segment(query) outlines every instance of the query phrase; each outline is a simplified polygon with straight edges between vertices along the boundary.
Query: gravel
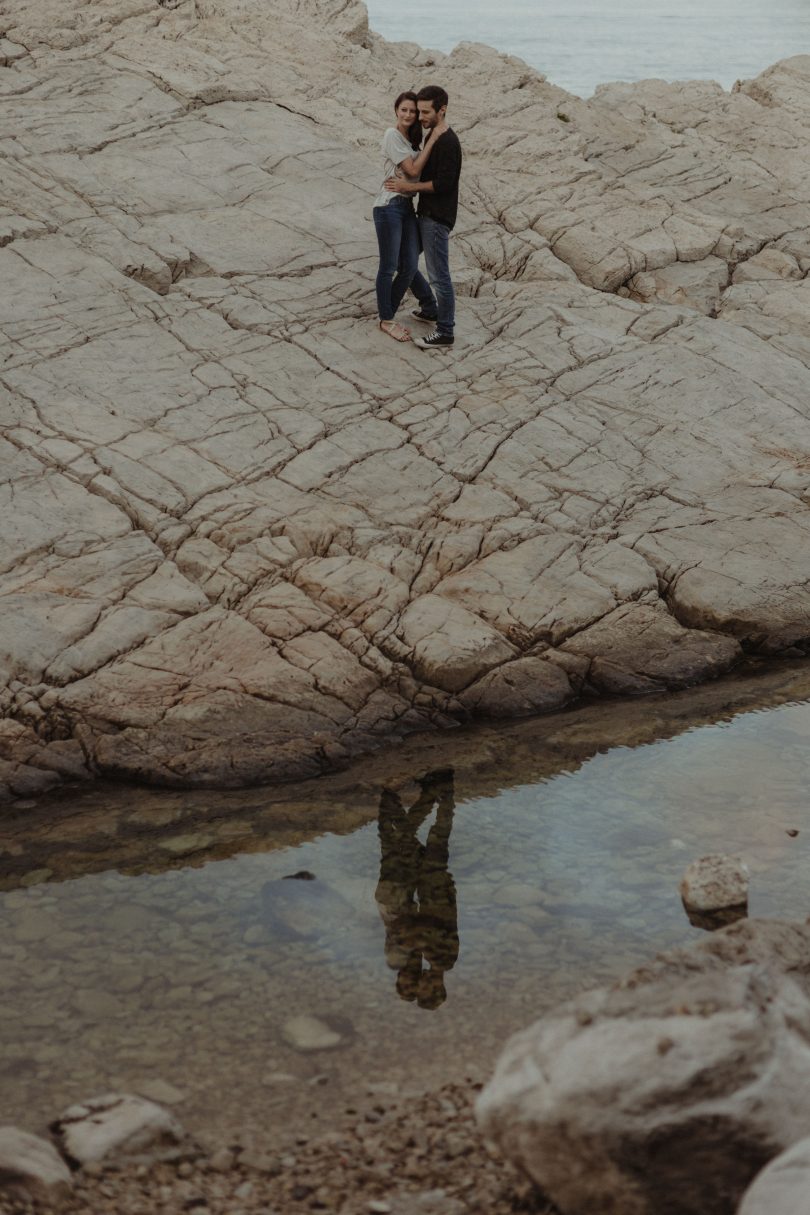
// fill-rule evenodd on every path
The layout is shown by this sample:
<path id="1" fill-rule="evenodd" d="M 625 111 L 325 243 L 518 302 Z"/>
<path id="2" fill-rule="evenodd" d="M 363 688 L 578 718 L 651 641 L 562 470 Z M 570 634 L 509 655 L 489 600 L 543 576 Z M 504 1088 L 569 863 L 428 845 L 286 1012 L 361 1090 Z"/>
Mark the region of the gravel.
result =
<path id="1" fill-rule="evenodd" d="M 375 1096 L 361 1107 L 349 1107 L 328 1132 L 310 1136 L 300 1133 L 286 1141 L 263 1142 L 261 1132 L 253 1128 L 186 1159 L 165 1163 L 105 1167 L 103 1163 L 77 1172 L 74 1195 L 60 1211 L 68 1215 L 360 1215 L 556 1215 L 555 1208 L 506 1161 L 482 1142 L 471 1109 L 481 1084 L 470 1078 L 411 1099 Z M 41 1215 L 47 1208 L 27 1200 L 0 1198 L 1 1215 Z"/>

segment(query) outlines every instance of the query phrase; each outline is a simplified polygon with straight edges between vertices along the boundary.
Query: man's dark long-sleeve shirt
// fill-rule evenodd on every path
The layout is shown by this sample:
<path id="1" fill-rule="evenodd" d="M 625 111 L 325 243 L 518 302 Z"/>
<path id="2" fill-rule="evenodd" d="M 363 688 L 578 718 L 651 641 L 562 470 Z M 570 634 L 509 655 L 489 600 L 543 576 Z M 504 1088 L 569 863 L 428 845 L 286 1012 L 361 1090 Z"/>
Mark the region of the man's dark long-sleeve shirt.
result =
<path id="1" fill-rule="evenodd" d="M 420 181 L 433 183 L 433 193 L 425 192 L 419 194 L 418 215 L 430 217 L 452 229 L 456 221 L 458 205 L 458 186 L 462 161 L 461 145 L 454 131 L 450 129 L 437 139 L 420 176 Z"/>

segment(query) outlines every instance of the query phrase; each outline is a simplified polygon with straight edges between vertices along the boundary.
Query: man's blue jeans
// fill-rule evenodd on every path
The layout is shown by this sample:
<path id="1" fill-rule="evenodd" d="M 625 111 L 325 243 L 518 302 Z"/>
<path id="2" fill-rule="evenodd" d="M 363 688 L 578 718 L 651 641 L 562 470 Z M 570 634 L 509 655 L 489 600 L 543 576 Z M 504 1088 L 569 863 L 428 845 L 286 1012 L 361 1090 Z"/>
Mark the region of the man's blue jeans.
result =
<path id="1" fill-rule="evenodd" d="M 450 231 L 447 226 L 427 216 L 420 216 L 418 222 L 430 286 L 435 294 L 437 309 L 437 330 L 441 333 L 453 337 L 455 313 L 455 296 L 449 270 L 449 241 Z"/>
<path id="2" fill-rule="evenodd" d="M 430 287 L 417 269 L 420 251 L 419 230 L 411 198 L 399 195 L 384 206 L 373 208 L 373 217 L 379 245 L 380 260 L 376 281 L 377 306 L 380 320 L 388 321 L 393 319 L 408 288 L 412 288 L 425 312 L 435 312 L 436 306 Z"/>

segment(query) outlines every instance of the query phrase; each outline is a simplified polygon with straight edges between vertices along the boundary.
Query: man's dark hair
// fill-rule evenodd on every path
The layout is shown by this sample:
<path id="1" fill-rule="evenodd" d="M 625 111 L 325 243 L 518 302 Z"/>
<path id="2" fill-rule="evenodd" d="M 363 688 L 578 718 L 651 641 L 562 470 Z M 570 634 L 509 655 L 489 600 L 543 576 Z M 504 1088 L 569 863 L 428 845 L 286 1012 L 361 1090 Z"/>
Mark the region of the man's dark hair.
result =
<path id="1" fill-rule="evenodd" d="M 417 101 L 430 101 L 435 112 L 438 113 L 441 108 L 447 106 L 449 101 L 447 92 L 439 86 L 435 85 L 428 85 L 419 90 L 417 97 Z"/>

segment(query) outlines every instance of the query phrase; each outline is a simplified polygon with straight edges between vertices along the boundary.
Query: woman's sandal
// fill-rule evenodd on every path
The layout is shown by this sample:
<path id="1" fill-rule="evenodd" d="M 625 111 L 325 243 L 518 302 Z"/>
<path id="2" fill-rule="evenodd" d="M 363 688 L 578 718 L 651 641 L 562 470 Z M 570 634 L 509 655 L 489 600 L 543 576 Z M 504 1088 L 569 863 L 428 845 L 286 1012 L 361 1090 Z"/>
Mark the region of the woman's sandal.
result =
<path id="1" fill-rule="evenodd" d="M 410 331 L 395 321 L 380 321 L 379 326 L 382 331 L 395 340 L 401 342 L 407 342 L 411 340 L 411 336 Z"/>

